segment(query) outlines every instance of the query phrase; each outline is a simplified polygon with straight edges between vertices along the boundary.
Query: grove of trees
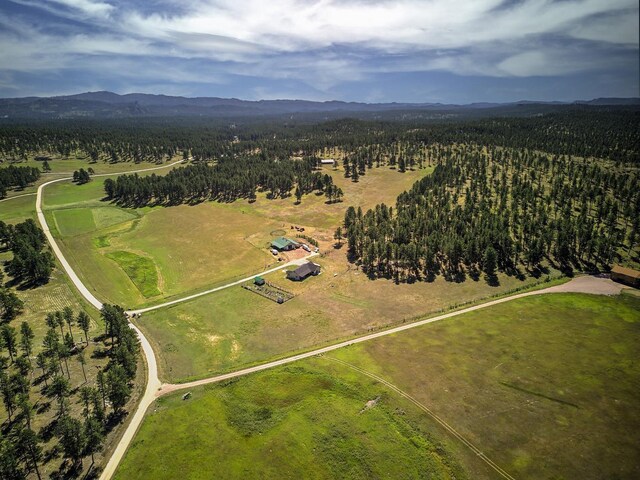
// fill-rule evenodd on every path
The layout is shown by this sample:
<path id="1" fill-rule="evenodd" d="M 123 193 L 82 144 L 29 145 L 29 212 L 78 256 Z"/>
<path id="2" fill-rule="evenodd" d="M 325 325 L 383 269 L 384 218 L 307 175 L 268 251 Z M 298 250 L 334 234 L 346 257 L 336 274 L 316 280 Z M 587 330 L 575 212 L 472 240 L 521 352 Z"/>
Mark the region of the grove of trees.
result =
<path id="1" fill-rule="evenodd" d="M 40 346 L 34 344 L 35 335 L 30 323 L 22 322 L 19 331 L 7 322 L 0 327 L 0 392 L 7 419 L 0 427 L 0 479 L 25 479 L 31 474 L 43 479 L 42 466 L 61 456 L 63 460 L 55 475 L 66 478 L 74 478 L 84 471 L 84 459 L 90 457 L 89 472 L 94 465 L 95 455 L 102 449 L 105 437 L 120 422 L 136 376 L 140 348 L 136 334 L 128 325 L 126 316 L 121 306 L 105 305 L 101 312 L 105 327 L 105 333 L 91 340 L 88 335 L 91 319 L 84 311 L 75 312 L 69 307 L 47 314 L 42 321 L 47 329 Z M 86 369 L 87 359 L 84 355 L 92 342 L 93 365 L 99 362 L 100 368 Z M 82 366 L 80 370 L 72 368 L 72 361 Z M 108 358 L 106 363 L 99 359 Z"/>
<path id="2" fill-rule="evenodd" d="M 15 225 L 8 225 L 0 220 L 0 248 L 6 248 L 11 250 L 13 257 L 5 263 L 6 272 L 13 277 L 15 282 L 33 286 L 47 283 L 55 265 L 53 257 L 46 247 L 46 238 L 43 231 L 38 227 L 33 219 L 29 219 Z"/>
<path id="3" fill-rule="evenodd" d="M 40 177 L 40 172 L 38 168 L 32 167 L 9 165 L 8 167 L 0 168 L 0 199 L 6 197 L 8 190 L 12 188 L 24 189 L 27 186 L 37 181 Z"/>

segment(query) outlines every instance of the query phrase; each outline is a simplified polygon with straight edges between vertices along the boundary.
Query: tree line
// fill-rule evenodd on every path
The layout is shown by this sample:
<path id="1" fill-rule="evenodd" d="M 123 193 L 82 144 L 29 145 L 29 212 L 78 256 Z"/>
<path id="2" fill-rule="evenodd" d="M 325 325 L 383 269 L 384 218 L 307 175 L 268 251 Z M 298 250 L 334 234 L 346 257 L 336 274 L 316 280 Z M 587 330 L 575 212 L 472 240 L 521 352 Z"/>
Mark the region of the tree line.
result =
<path id="1" fill-rule="evenodd" d="M 33 167 L 9 165 L 8 167 L 0 168 L 0 198 L 6 197 L 8 190 L 12 188 L 22 189 L 35 182 L 39 179 L 41 174 L 38 168 Z"/>
<path id="2" fill-rule="evenodd" d="M 122 205 L 139 207 L 150 204 L 176 205 L 183 203 L 196 203 L 208 200 L 228 202 L 243 198 L 252 201 L 256 199 L 258 191 L 267 191 L 267 198 L 284 198 L 291 195 L 291 190 L 296 186 L 295 194 L 299 203 L 304 195 L 316 191 L 326 194 L 329 201 L 338 201 L 343 195 L 341 190 L 336 188 L 330 175 L 314 171 L 318 161 L 309 157 L 299 160 L 283 158 L 272 158 L 264 154 L 227 159 L 224 158 L 213 164 L 199 162 L 174 169 L 164 176 L 151 175 L 147 176 L 129 175 L 122 175 L 114 179 L 105 180 L 104 187 L 107 198 L 113 200 Z"/>

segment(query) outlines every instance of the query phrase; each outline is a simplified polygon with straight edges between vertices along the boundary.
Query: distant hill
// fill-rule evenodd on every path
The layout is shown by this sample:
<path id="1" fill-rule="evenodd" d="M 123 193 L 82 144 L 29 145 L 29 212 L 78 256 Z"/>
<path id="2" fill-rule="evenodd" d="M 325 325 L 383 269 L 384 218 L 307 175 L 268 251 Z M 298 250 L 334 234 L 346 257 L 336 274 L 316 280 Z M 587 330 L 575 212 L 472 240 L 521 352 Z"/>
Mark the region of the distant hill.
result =
<path id="1" fill-rule="evenodd" d="M 270 100 L 250 101 L 231 98 L 207 97 L 185 97 L 136 93 L 121 95 L 106 91 L 98 91 L 58 97 L 32 97 L 0 99 L 0 118 L 9 119 L 90 118 L 150 117 L 167 116 L 234 117 L 304 114 L 325 114 L 331 118 L 349 115 L 370 117 L 378 112 L 387 118 L 391 112 L 395 116 L 415 115 L 419 112 L 433 112 L 433 117 L 444 116 L 527 115 L 547 112 L 550 108 L 569 105 L 602 106 L 640 106 L 640 98 L 605 98 L 569 103 L 524 101 L 509 103 L 475 103 L 463 105 L 432 103 L 366 103 L 335 101 L 318 102 L 302 100 Z"/>

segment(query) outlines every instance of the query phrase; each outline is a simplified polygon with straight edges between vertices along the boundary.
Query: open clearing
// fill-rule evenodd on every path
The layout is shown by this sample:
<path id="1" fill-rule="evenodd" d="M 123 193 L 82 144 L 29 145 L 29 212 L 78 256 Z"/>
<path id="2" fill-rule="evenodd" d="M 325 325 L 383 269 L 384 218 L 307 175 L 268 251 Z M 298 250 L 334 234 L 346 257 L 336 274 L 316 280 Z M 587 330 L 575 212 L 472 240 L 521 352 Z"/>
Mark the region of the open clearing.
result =
<path id="1" fill-rule="evenodd" d="M 331 359 L 335 358 L 373 373 L 399 387 L 433 411 L 515 478 L 638 478 L 639 424 L 636 395 L 640 380 L 638 335 L 640 326 L 640 299 L 628 294 L 611 297 L 564 293 L 516 300 L 434 324 L 338 350 L 327 357 L 314 358 L 228 382 L 194 389 L 190 400 L 182 401 L 182 392 L 163 397 L 152 407 L 115 478 L 136 478 L 146 471 L 154 478 L 171 478 L 179 475 L 192 478 L 276 476 L 290 478 L 415 478 L 428 471 L 430 478 L 464 477 L 456 465 L 461 464 L 469 478 L 500 478 L 469 450 L 438 427 L 432 418 L 376 380 Z M 170 444 L 154 442 L 168 431 L 173 432 Z M 598 458 L 597 466 L 583 459 Z"/>
<path id="2" fill-rule="evenodd" d="M 322 274 L 299 283 L 286 280 L 284 272 L 275 272 L 264 277 L 269 281 L 294 293 L 295 297 L 281 305 L 239 287 L 234 287 L 167 308 L 145 314 L 136 322 L 152 343 L 156 352 L 161 379 L 170 382 L 184 381 L 204 377 L 299 351 L 347 337 L 364 334 L 384 326 L 400 323 L 438 312 L 444 308 L 460 303 L 459 298 L 474 301 L 534 283 L 534 279 L 520 281 L 512 277 L 500 277 L 501 287 L 491 287 L 481 280 L 477 282 L 470 280 L 459 284 L 446 282 L 441 277 L 432 283 L 423 282 L 395 285 L 390 281 L 382 280 L 371 281 L 361 272 L 349 265 L 342 250 L 334 250 L 323 257 L 314 257 L 313 261 L 322 266 Z M 215 345 L 210 342 L 211 337 L 216 338 Z"/>
<path id="3" fill-rule="evenodd" d="M 304 196 L 300 204 L 296 205 L 295 197 L 270 200 L 266 199 L 265 194 L 259 194 L 257 202 L 249 204 L 245 201 L 234 202 L 231 206 L 245 213 L 269 218 L 287 223 L 314 227 L 320 229 L 334 229 L 343 221 L 346 208 L 351 205 L 360 207 L 364 210 L 374 207 L 378 203 L 394 204 L 397 196 L 404 191 L 408 189 L 418 180 L 431 172 L 432 168 L 409 170 L 403 173 L 385 167 L 375 168 L 367 171 L 366 175 L 361 176 L 358 182 L 352 182 L 350 178 L 345 178 L 343 169 L 324 166 L 320 171 L 332 176 L 335 185 L 342 189 L 344 193 L 344 202 L 328 204 L 325 196 L 312 194 Z"/>

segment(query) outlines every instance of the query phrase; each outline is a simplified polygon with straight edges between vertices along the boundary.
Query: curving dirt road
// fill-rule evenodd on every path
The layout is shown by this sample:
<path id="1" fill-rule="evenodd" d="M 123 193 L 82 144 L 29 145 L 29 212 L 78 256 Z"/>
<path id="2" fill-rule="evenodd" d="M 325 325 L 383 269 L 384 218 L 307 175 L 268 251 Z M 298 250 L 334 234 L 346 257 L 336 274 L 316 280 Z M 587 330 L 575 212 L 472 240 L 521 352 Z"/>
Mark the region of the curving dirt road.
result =
<path id="1" fill-rule="evenodd" d="M 525 297 L 550 293 L 571 292 L 612 295 L 620 293 L 623 286 L 603 277 L 577 277 L 565 284 L 544 289 L 512 295 L 463 309 L 370 334 L 303 353 L 236 371 L 196 381 L 180 384 L 164 384 L 157 392 L 158 397 L 177 390 L 181 390 L 222 381 L 298 361 L 303 359 L 330 352 L 334 350 L 407 330 L 467 313 Z M 581 280 L 585 278 L 590 281 Z"/>
<path id="2" fill-rule="evenodd" d="M 557 292 L 576 292 L 611 295 L 619 293 L 623 287 L 604 277 L 578 277 L 565 284 L 541 290 L 513 295 L 438 316 L 359 337 L 307 352 L 205 379 L 182 384 L 162 384 L 158 376 L 157 364 L 153 350 L 148 340 L 136 326 L 130 323 L 131 328 L 135 330 L 139 337 L 148 368 L 148 376 L 145 391 L 135 412 L 121 439 L 103 470 L 100 479 L 109 480 L 112 476 L 141 424 L 148 407 L 158 397 L 178 390 L 182 390 L 225 380 L 276 367 L 359 343 L 453 317 L 520 298 Z M 42 199 L 44 188 L 53 183 L 71 180 L 71 176 L 47 182 L 39 186 L 36 195 L 36 211 L 38 220 L 51 246 L 52 250 L 77 289 L 86 300 L 97 309 L 102 309 L 102 303 L 87 289 L 67 261 L 51 233 L 42 209 Z M 234 286 L 252 279 L 252 276 L 216 288 L 158 305 L 128 312 L 138 314 L 161 308 Z M 100 177 L 142 172 L 168 168 L 183 161 L 179 161 L 168 165 L 128 172 L 93 175 Z M 259 274 L 264 275 L 303 262 L 316 254 L 292 261 Z"/>
<path id="3" fill-rule="evenodd" d="M 26 193 L 28 194 L 24 194 L 16 195 L 11 197 L 3 198 L 5 199 L 0 199 L 0 203 L 15 199 L 24 197 L 29 196 L 36 195 L 36 193 Z"/>
<path id="4" fill-rule="evenodd" d="M 110 479 L 124 452 L 116 454 L 122 447 L 127 448 L 138 428 L 150 403 L 154 401 L 156 392 L 161 385 L 157 372 L 157 365 L 152 348 L 149 342 L 139 329 L 130 323 L 131 328 L 135 330 L 138 335 L 147 364 L 148 374 L 147 384 L 139 405 L 129 425 L 125 431 L 114 453 L 105 467 L 100 479 Z M 88 289 L 81 281 L 64 256 L 55 239 L 51 233 L 42 209 L 42 200 L 44 188 L 51 184 L 64 181 L 72 180 L 72 177 L 66 177 L 47 182 L 39 186 L 36 195 L 36 210 L 37 218 L 53 251 L 69 277 L 82 296 L 92 305 L 100 311 L 102 304 Z M 127 172 L 94 175 L 93 177 L 100 177 L 117 175 L 129 173 L 138 173 L 171 167 L 182 162 L 183 160 L 166 165 Z"/>

